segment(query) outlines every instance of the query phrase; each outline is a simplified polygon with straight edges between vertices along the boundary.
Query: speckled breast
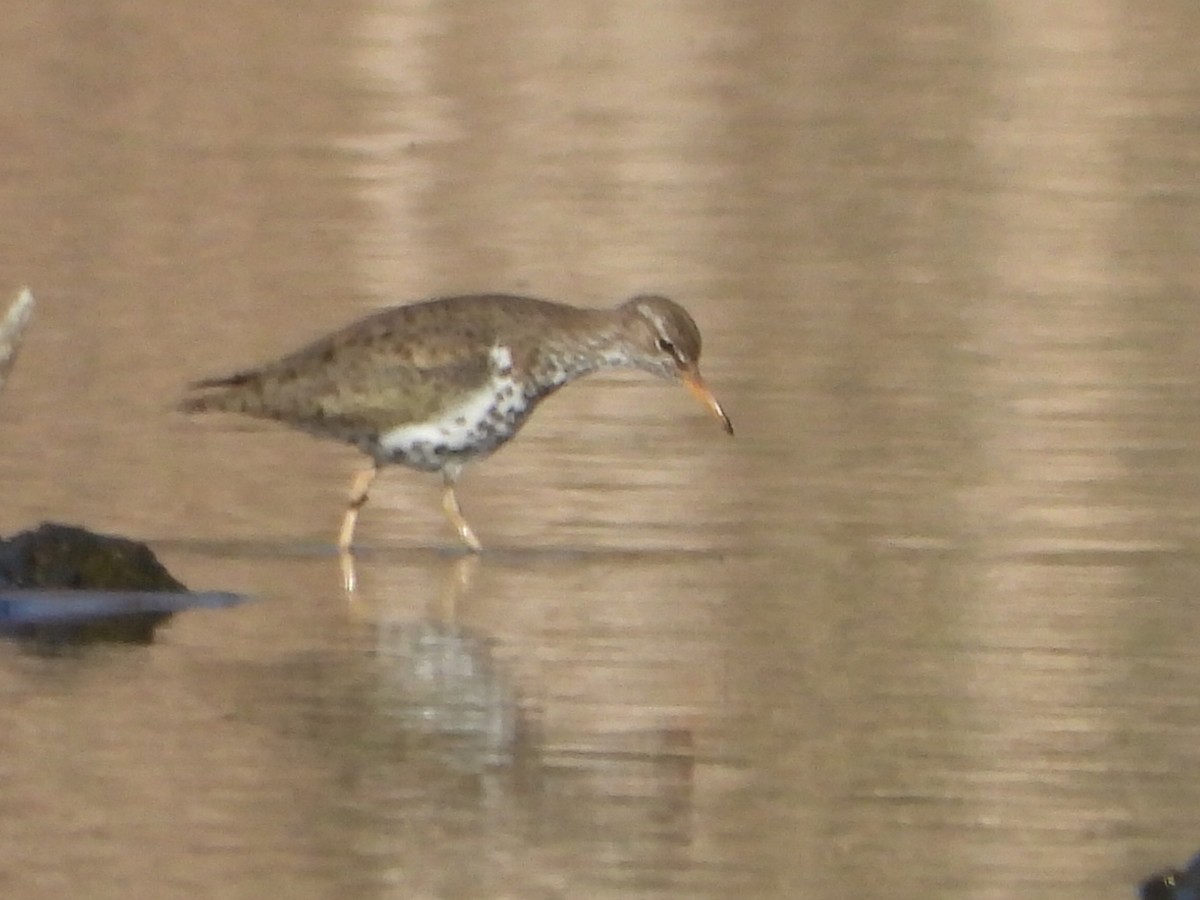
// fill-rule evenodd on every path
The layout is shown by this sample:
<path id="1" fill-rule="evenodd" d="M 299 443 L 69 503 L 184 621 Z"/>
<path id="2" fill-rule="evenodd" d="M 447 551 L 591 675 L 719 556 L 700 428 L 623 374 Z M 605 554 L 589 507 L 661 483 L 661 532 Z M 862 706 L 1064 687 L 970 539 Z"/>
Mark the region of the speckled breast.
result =
<path id="1" fill-rule="evenodd" d="M 372 453 L 380 462 L 399 463 L 421 470 L 437 471 L 452 463 L 461 464 L 490 454 L 514 435 L 531 413 L 537 398 L 526 393 L 512 377 L 500 376 L 492 379 L 485 389 L 468 396 L 434 420 L 401 426 L 380 434 Z"/>

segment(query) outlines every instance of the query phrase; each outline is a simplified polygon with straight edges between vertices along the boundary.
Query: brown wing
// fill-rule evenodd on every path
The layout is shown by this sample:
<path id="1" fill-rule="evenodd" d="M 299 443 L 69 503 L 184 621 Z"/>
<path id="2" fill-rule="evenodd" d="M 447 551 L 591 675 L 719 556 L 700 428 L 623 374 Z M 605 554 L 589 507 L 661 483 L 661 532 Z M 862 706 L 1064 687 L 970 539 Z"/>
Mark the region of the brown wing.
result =
<path id="1" fill-rule="evenodd" d="M 468 341 L 463 334 L 435 328 L 427 316 L 409 322 L 403 307 L 372 316 L 280 359 L 257 368 L 193 383 L 181 406 L 185 411 L 226 411 L 277 420 L 302 429 L 359 443 L 389 428 L 429 418 L 462 395 L 479 389 L 489 377 L 489 337 L 480 326 Z"/>
<path id="2" fill-rule="evenodd" d="M 183 408 L 190 411 L 223 410 L 278 420 L 302 429 L 362 444 L 384 430 L 428 419 L 484 385 L 491 375 L 489 353 L 503 334 L 518 344 L 528 343 L 530 333 L 544 333 L 564 316 L 583 315 L 583 311 L 530 298 L 502 295 L 476 295 L 438 299 L 380 311 L 272 363 L 225 377 L 197 382 L 190 387 L 197 392 L 184 400 Z M 513 358 L 522 361 L 530 354 L 514 345 Z"/>

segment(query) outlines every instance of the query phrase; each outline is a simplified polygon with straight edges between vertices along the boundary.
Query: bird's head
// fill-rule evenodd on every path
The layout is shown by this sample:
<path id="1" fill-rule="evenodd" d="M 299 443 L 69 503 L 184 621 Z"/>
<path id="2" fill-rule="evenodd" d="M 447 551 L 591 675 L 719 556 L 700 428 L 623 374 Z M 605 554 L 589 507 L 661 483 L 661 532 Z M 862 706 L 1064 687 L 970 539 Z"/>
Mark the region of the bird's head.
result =
<path id="1" fill-rule="evenodd" d="M 733 435 L 733 427 L 728 417 L 701 377 L 699 363 L 702 342 L 700 332 L 695 322 L 683 307 L 666 297 L 647 295 L 631 298 L 619 308 L 622 335 L 626 343 L 631 363 L 639 369 L 665 379 L 679 381 L 721 421 L 727 433 Z"/>

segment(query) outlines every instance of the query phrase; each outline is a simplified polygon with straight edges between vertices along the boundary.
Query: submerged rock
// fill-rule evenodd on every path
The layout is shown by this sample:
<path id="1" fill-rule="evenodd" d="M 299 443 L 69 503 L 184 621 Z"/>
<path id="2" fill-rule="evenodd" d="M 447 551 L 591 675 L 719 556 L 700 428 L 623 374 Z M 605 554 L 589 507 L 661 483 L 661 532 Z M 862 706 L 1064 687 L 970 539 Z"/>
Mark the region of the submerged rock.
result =
<path id="1" fill-rule="evenodd" d="M 1140 887 L 1140 897 L 1144 900 L 1200 900 L 1200 854 L 1197 854 L 1189 863 L 1185 870 L 1171 870 L 1155 874 L 1143 882 Z"/>
<path id="2" fill-rule="evenodd" d="M 76 526 L 48 523 L 0 541 L 0 635 L 71 643 L 103 641 L 150 643 L 156 628 L 177 611 L 198 606 L 221 606 L 237 602 L 242 598 L 234 594 L 210 592 L 192 593 L 169 573 L 146 544 L 121 537 L 98 534 Z"/>

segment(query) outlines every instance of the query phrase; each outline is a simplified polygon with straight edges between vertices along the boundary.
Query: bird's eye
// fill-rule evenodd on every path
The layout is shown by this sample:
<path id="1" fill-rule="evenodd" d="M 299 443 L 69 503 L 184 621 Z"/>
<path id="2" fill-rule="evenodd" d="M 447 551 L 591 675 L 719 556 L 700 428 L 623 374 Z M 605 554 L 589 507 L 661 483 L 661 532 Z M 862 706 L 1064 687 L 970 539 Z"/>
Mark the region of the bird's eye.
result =
<path id="1" fill-rule="evenodd" d="M 664 353 L 674 356 L 676 352 L 676 347 L 670 340 L 660 337 L 657 341 L 657 348 Z"/>

